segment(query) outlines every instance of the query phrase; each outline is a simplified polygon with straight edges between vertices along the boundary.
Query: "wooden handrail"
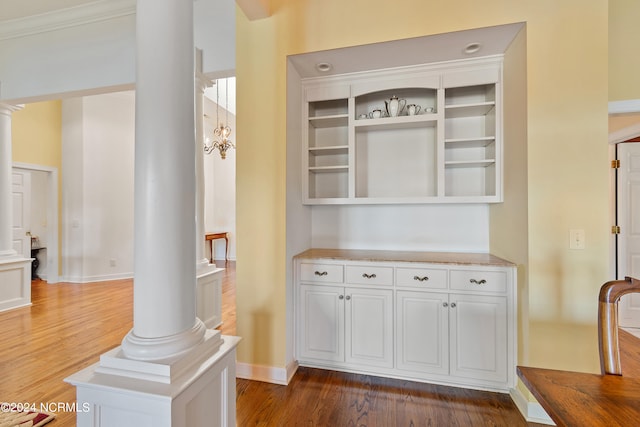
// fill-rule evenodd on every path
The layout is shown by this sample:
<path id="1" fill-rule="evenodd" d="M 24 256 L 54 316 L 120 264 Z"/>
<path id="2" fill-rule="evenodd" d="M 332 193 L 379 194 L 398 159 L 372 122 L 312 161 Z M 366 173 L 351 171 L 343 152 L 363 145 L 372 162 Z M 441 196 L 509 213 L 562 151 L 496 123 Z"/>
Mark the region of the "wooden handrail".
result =
<path id="1" fill-rule="evenodd" d="M 640 280 L 626 276 L 624 280 L 609 281 L 602 286 L 599 293 L 598 314 L 598 333 L 601 370 L 602 374 L 617 375 L 622 375 L 618 337 L 618 312 L 617 307 L 619 299 L 624 295 L 636 292 L 640 292 Z"/>

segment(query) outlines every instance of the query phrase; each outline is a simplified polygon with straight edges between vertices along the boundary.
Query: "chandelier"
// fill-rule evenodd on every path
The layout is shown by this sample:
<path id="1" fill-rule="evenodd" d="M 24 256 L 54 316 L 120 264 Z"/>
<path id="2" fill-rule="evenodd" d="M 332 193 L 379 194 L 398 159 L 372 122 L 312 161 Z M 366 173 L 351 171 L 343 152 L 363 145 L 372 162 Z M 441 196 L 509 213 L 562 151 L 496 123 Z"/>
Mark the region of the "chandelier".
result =
<path id="1" fill-rule="evenodd" d="M 206 154 L 211 154 L 214 150 L 218 149 L 222 159 L 225 159 L 227 151 L 231 148 L 235 148 L 235 146 L 229 137 L 231 133 L 231 129 L 228 125 L 228 77 L 225 80 L 226 85 L 225 96 L 225 124 L 219 121 L 219 91 L 218 80 L 216 80 L 216 127 L 213 132 L 213 140 L 206 138 L 204 146 L 204 150 Z"/>

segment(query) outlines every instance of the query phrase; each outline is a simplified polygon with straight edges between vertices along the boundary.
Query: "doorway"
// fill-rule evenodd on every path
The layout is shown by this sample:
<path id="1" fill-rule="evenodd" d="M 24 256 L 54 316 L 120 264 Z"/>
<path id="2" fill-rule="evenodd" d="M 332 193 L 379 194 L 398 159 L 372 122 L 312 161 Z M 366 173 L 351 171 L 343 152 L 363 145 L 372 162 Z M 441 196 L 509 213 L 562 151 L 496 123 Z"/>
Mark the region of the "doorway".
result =
<path id="1" fill-rule="evenodd" d="M 58 249 L 59 235 L 58 208 L 58 173 L 57 168 L 24 163 L 13 162 L 13 171 L 28 177 L 31 184 L 31 197 L 21 202 L 30 205 L 30 214 L 26 220 L 28 231 L 38 247 L 45 248 L 38 251 L 37 257 L 40 264 L 39 271 L 49 284 L 58 283 L 59 279 Z"/>
<path id="2" fill-rule="evenodd" d="M 617 262 L 617 278 L 622 279 L 627 276 L 638 278 L 640 274 L 640 138 L 636 137 L 616 144 L 616 159 L 619 163 L 616 176 L 616 222 L 618 227 L 616 256 Z M 621 326 L 626 327 L 640 328 L 640 294 L 631 294 L 623 297 L 619 304 L 619 321 Z"/>

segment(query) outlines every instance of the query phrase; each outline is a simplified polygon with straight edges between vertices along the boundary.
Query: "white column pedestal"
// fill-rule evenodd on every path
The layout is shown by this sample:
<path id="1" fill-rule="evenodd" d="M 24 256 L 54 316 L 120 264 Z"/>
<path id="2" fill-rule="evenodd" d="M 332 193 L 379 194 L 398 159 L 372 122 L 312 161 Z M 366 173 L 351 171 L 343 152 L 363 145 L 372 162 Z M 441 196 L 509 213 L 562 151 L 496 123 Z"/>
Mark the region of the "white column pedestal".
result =
<path id="1" fill-rule="evenodd" d="M 12 183 L 12 137 L 11 133 L 12 113 L 22 108 L 22 106 L 9 105 L 0 103 L 0 311 L 7 310 L 23 306 L 31 305 L 31 259 L 17 253 L 13 248 L 13 206 Z"/>
<path id="2" fill-rule="evenodd" d="M 204 343 L 187 356 L 176 360 L 147 362 L 135 361 L 124 358 L 119 347 L 103 355 L 100 362 L 73 375 L 64 380 L 77 387 L 77 427 L 177 427 L 212 426 L 236 427 L 235 350 L 240 338 L 228 336 L 220 337 L 219 331 L 207 330 Z M 216 348 L 216 343 L 222 344 Z"/>
<path id="3" fill-rule="evenodd" d="M 197 316 L 205 325 L 209 329 L 214 329 L 222 324 L 222 278 L 224 269 L 220 268 L 215 268 L 207 271 L 199 272 L 197 278 L 196 299 L 197 297 Z"/>
<path id="4" fill-rule="evenodd" d="M 0 311 L 3 311 L 19 307 L 31 305 L 31 259 L 27 259 L 15 256 L 17 257 L 0 257 Z"/>

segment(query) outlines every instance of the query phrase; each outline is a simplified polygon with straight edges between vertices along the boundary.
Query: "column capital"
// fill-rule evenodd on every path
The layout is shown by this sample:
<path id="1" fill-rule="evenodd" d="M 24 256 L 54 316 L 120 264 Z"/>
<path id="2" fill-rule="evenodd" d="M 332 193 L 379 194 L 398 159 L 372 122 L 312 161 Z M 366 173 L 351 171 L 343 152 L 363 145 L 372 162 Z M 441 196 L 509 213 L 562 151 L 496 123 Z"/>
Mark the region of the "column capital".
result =
<path id="1" fill-rule="evenodd" d="M 0 102 L 0 114 L 7 115 L 11 116 L 10 115 L 14 112 L 21 110 L 24 108 L 24 104 L 9 104 Z"/>

